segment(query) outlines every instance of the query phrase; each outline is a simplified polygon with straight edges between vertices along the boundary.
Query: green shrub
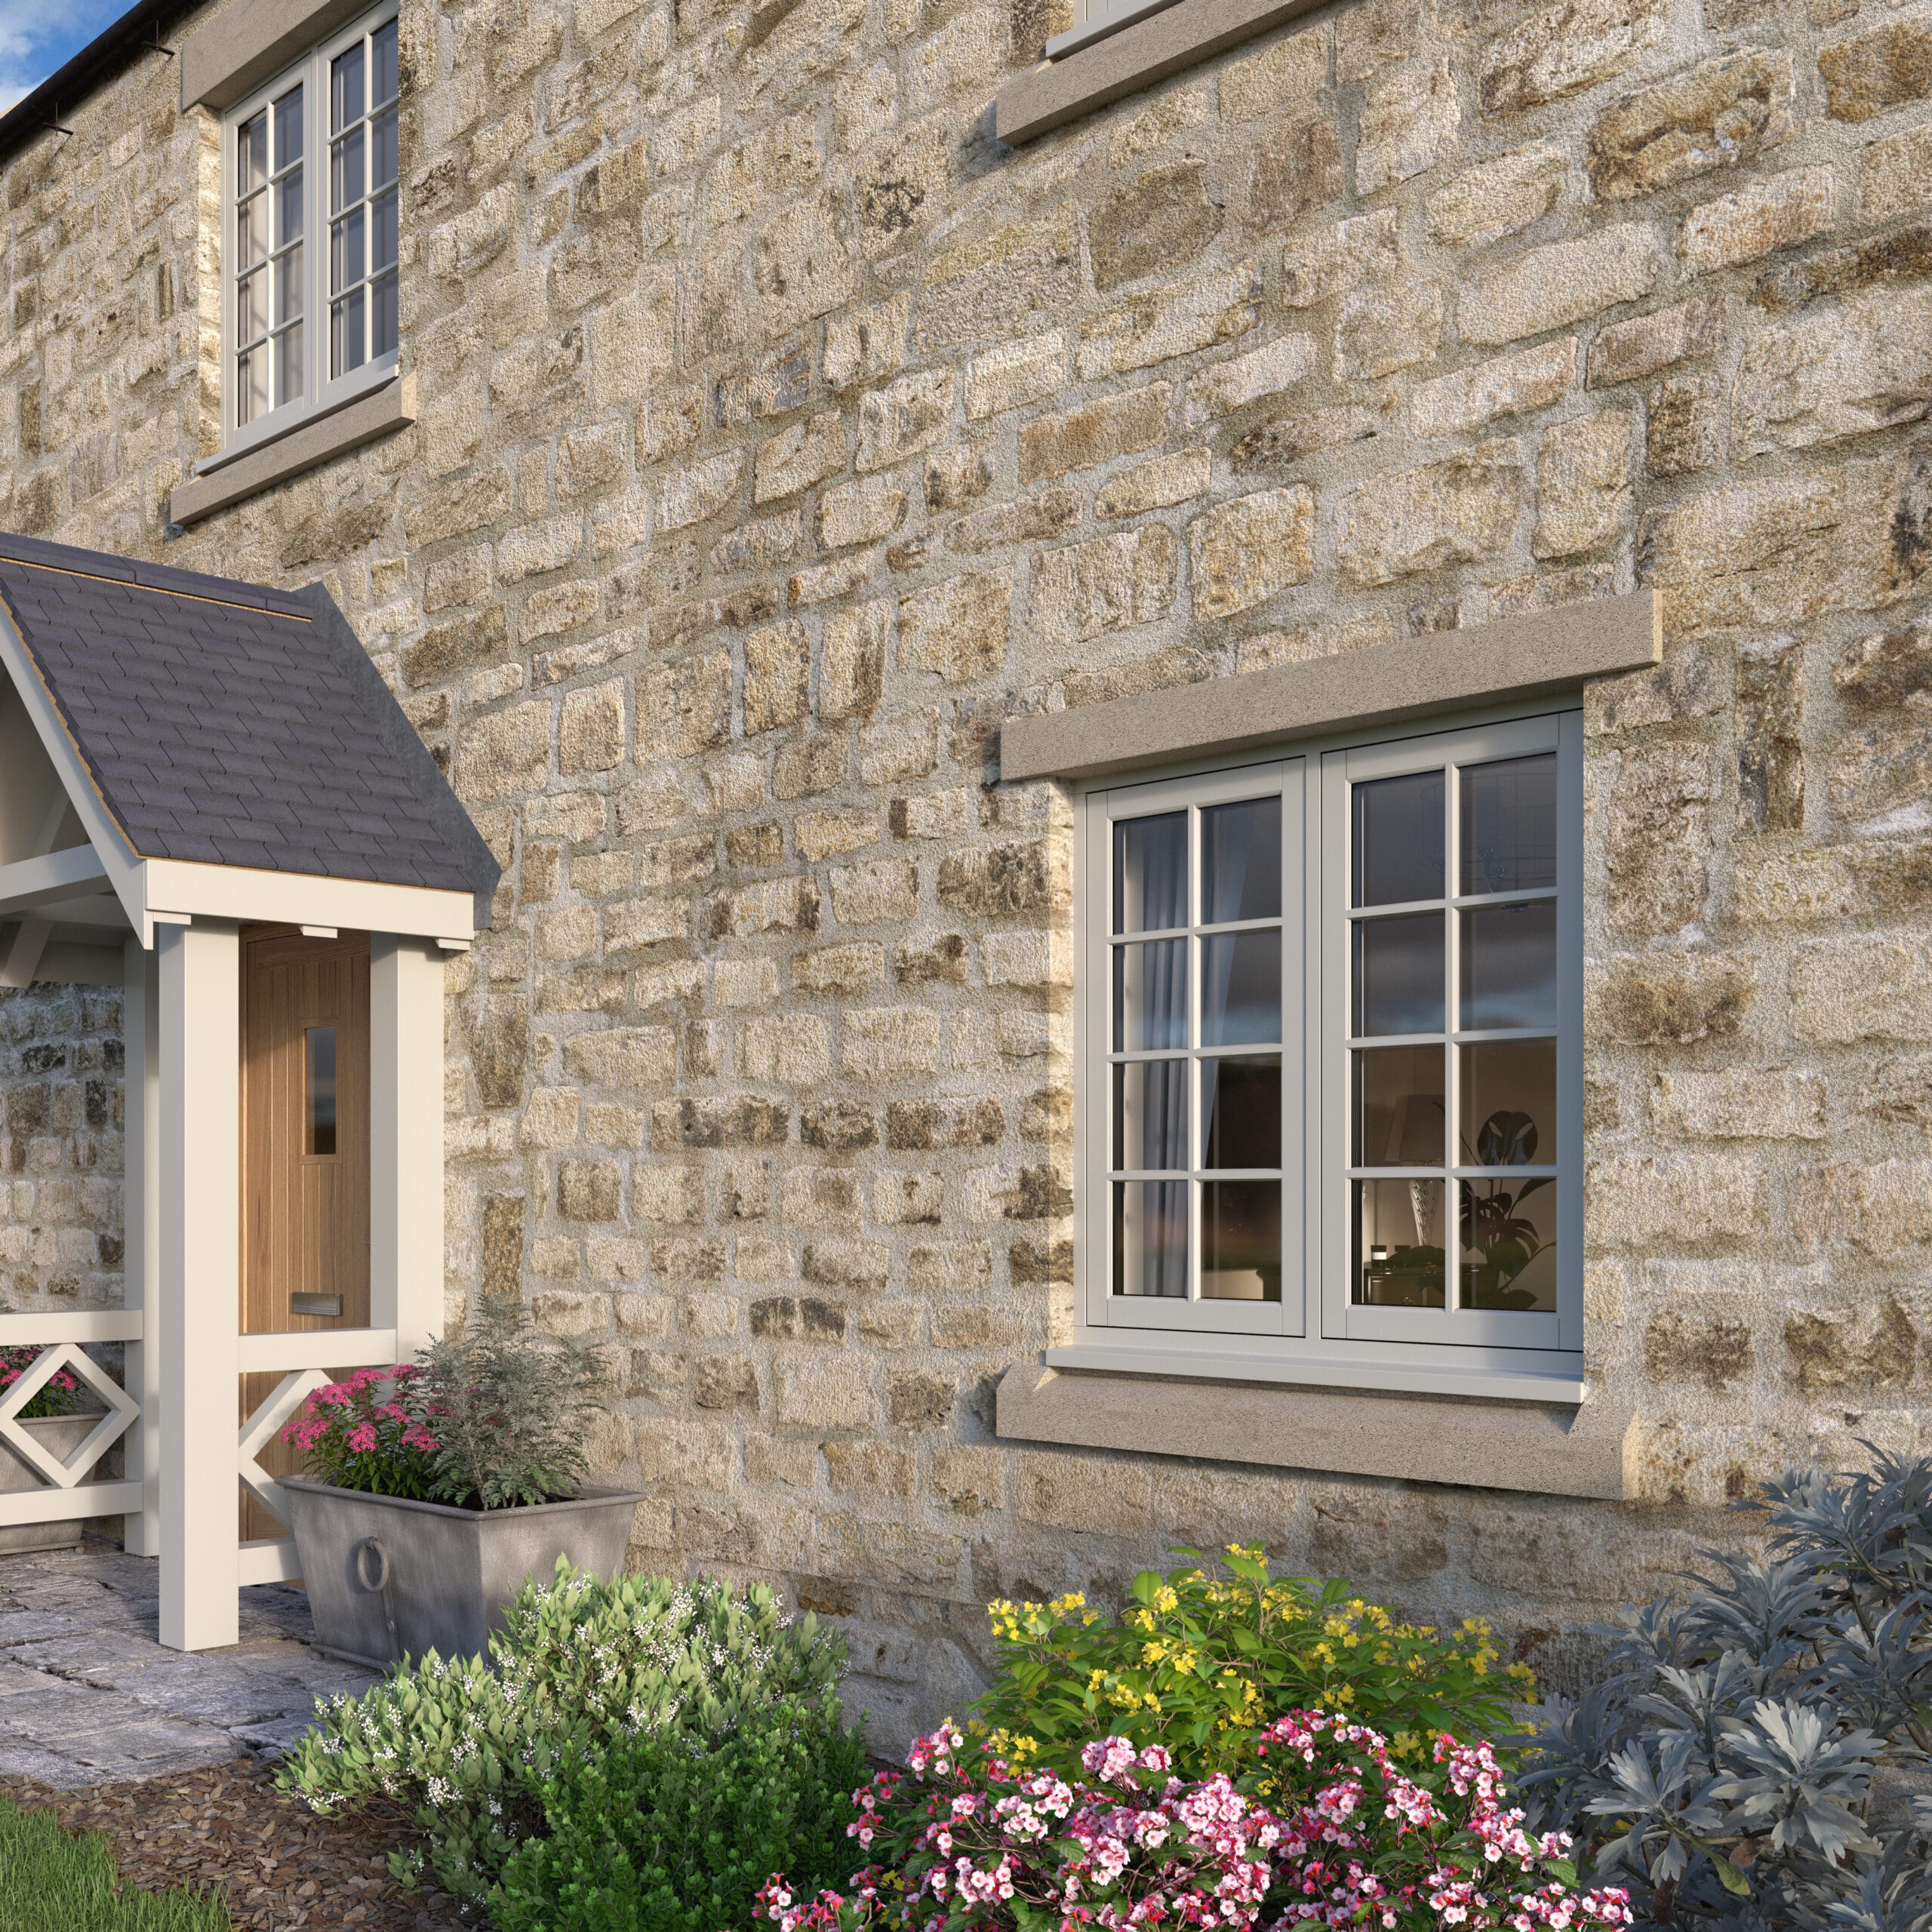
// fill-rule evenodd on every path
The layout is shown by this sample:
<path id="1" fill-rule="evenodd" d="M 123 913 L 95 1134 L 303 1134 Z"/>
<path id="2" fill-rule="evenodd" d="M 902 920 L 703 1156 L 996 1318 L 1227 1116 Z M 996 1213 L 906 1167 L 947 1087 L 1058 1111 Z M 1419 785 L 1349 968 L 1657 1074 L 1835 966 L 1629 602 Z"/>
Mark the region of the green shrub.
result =
<path id="1" fill-rule="evenodd" d="M 1210 1574 L 1192 1549 L 1174 1552 L 1194 1561 L 1169 1574 L 1140 1572 L 1121 1616 L 1109 1620 L 1073 1594 L 1045 1605 L 997 1601 L 989 1607 L 999 1660 L 996 1682 L 974 1709 L 974 1727 L 1015 1764 L 1077 1774 L 1083 1745 L 1113 1734 L 1168 1749 L 1177 1770 L 1189 1777 L 1246 1769 L 1256 1733 L 1291 1710 L 1304 1708 L 1343 1712 L 1386 1734 L 1398 1758 L 1423 1755 L 1438 1731 L 1478 1737 L 1516 1728 L 1509 1707 L 1535 1694 L 1531 1674 L 1521 1664 L 1497 1669 L 1498 1653 L 1485 1623 L 1470 1619 L 1451 1634 L 1397 1622 L 1387 1611 L 1351 1595 L 1346 1583 L 1272 1577 L 1261 1546 L 1229 1545 L 1222 1574 Z"/>
<path id="2" fill-rule="evenodd" d="M 540 1813 L 544 1791 L 561 1769 L 629 1737 L 654 1737 L 692 1749 L 729 1734 L 781 1703 L 835 1711 L 844 1644 L 809 1615 L 792 1624 L 768 1588 L 626 1576 L 610 1582 L 573 1572 L 561 1561 L 553 1583 L 525 1585 L 491 1642 L 490 1658 L 446 1663 L 433 1655 L 397 1666 L 361 1697 L 318 1707 L 318 1727 L 298 1740 L 278 1774 L 278 1785 L 324 1814 L 377 1794 L 413 1807 L 428 1838 L 428 1863 L 439 1884 L 460 1900 L 481 1898 Z M 398 1878 L 413 1875 L 407 1860 L 392 1860 Z"/>
<path id="3" fill-rule="evenodd" d="M 724 1737 L 694 1749 L 686 1740 L 648 1734 L 562 1764 L 540 1792 L 543 1835 L 528 1840 L 510 1859 L 489 1901 L 491 1918 L 500 1932 L 712 1932 L 754 1924 L 756 1894 L 776 1872 L 799 1875 L 811 1887 L 844 1881 L 860 1857 L 848 1835 L 852 1791 L 866 1776 L 863 1735 L 844 1731 L 836 1700 L 812 1704 L 786 1700 Z"/>

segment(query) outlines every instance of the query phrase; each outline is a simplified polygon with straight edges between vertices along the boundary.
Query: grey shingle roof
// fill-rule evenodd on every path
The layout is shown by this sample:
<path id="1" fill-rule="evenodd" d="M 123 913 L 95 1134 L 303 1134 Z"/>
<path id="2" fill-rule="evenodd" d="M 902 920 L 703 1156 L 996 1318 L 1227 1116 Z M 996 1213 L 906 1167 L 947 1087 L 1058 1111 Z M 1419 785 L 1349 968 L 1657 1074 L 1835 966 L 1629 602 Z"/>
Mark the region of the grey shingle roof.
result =
<path id="1" fill-rule="evenodd" d="M 109 811 L 140 856 L 474 892 L 484 908 L 498 871 L 483 841 L 340 614 L 318 586 L 294 594 L 21 537 L 0 535 L 0 594 Z"/>

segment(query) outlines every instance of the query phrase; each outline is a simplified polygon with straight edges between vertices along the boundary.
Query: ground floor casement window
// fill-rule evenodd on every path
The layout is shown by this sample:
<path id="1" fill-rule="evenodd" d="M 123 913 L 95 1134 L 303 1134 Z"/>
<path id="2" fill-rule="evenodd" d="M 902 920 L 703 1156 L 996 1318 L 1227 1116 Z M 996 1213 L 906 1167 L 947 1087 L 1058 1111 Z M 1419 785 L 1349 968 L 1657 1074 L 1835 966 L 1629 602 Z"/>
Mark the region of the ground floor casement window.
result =
<path id="1" fill-rule="evenodd" d="M 1581 1352 L 1581 729 L 1579 714 L 1563 711 L 1303 749 L 1084 792 L 1079 863 L 1081 1321 L 1086 1339 L 1164 1351 L 1176 1373 L 1213 1372 L 1217 1357 L 1365 1369 L 1450 1363 L 1466 1371 L 1563 1373 Z"/>

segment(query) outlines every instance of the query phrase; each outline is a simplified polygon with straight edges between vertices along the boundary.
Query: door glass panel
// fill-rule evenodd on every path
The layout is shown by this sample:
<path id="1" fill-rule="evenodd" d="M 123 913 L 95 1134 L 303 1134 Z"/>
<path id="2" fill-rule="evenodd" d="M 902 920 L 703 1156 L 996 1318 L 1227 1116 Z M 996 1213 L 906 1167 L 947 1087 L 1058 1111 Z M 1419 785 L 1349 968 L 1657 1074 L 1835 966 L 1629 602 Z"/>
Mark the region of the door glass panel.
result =
<path id="1" fill-rule="evenodd" d="M 1208 1182 L 1204 1184 L 1201 1294 L 1203 1299 L 1279 1303 L 1281 1291 L 1281 1192 L 1279 1181 Z"/>
<path id="2" fill-rule="evenodd" d="M 1281 1165 L 1282 1087 L 1280 1059 L 1272 1057 L 1208 1058 L 1200 1061 L 1202 1166 L 1212 1169 L 1275 1169 Z"/>
<path id="3" fill-rule="evenodd" d="M 1444 1057 L 1441 1046 L 1358 1050 L 1353 1057 L 1355 1078 L 1355 1140 L 1351 1164 L 1359 1167 L 1439 1165 L 1444 1161 Z"/>
<path id="4" fill-rule="evenodd" d="M 1281 931 L 1275 929 L 1206 937 L 1201 943 L 1201 1044 L 1208 1046 L 1275 1043 L 1281 1038 L 1282 953 Z"/>
<path id="5" fill-rule="evenodd" d="M 1243 801 L 1204 809 L 1201 815 L 1204 924 L 1215 924 L 1281 917 L 1281 803 L 1278 798 Z"/>
<path id="6" fill-rule="evenodd" d="M 1552 1312 L 1557 1309 L 1556 1181 L 1552 1177 L 1506 1176 L 1459 1181 L 1461 1243 L 1461 1305 L 1471 1309 Z"/>
<path id="7" fill-rule="evenodd" d="M 1555 887 L 1556 878 L 1557 810 L 1555 755 L 1550 753 L 1466 768 L 1460 773 L 1462 826 L 1460 892 L 1466 896 Z"/>
<path id="8" fill-rule="evenodd" d="M 1176 940 L 1121 946 L 1115 949 L 1115 1050 L 1128 1051 L 1154 1051 L 1183 1048 L 1187 1044 L 1186 940 Z"/>
<path id="9" fill-rule="evenodd" d="M 1357 1036 L 1437 1032 L 1443 1030 L 1444 1015 L 1443 917 L 1439 912 L 1358 921 L 1355 924 L 1354 1029 Z"/>
<path id="10" fill-rule="evenodd" d="M 1114 931 L 1121 933 L 1176 929 L 1188 925 L 1187 814 L 1183 812 L 1118 822 L 1114 832 Z"/>
<path id="11" fill-rule="evenodd" d="M 1116 1182 L 1113 1189 L 1113 1290 L 1117 1294 L 1183 1300 L 1187 1294 L 1188 1237 L 1186 1182 Z"/>
<path id="12" fill-rule="evenodd" d="M 334 1026 L 321 1026 L 306 1029 L 305 1125 L 305 1152 L 311 1156 L 334 1156 L 337 1149 L 337 1040 Z"/>
<path id="13" fill-rule="evenodd" d="M 1188 1061 L 1179 1060 L 1133 1063 L 1115 1066 L 1113 1088 L 1115 1168 L 1124 1170 L 1186 1171 L 1188 1165 L 1186 1145 L 1186 1078 Z"/>
<path id="14" fill-rule="evenodd" d="M 1555 1163 L 1558 1158 L 1556 1128 L 1556 1041 L 1552 1038 L 1481 1042 L 1460 1048 L 1460 1164 L 1490 1168 Z"/>
<path id="15" fill-rule="evenodd" d="M 1441 898 L 1444 894 L 1444 773 L 1438 770 L 1358 783 L 1353 788 L 1354 905 L 1365 906 Z"/>
<path id="16" fill-rule="evenodd" d="M 1359 1306 L 1441 1309 L 1445 1306 L 1444 1184 L 1441 1180 L 1390 1179 L 1353 1182 L 1355 1234 L 1352 1300 Z"/>
<path id="17" fill-rule="evenodd" d="M 1461 912 L 1461 1026 L 1471 1031 L 1510 1028 L 1555 1028 L 1556 1012 L 1556 900 L 1545 899 L 1466 909 Z"/>

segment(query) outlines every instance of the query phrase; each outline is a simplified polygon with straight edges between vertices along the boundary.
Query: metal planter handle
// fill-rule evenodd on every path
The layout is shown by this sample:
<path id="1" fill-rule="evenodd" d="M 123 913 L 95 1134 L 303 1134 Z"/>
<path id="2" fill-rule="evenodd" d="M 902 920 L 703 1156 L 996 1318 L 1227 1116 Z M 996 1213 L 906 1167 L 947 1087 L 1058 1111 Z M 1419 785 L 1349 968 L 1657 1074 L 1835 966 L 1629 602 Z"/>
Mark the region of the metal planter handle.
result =
<path id="1" fill-rule="evenodd" d="M 386 1547 L 379 1537 L 367 1537 L 355 1546 L 351 1560 L 355 1581 L 365 1592 L 381 1592 L 392 1660 L 401 1662 L 403 1655 L 395 1620 L 392 1589 L 392 1563 Z M 367 1559 L 373 1554 L 376 1570 L 373 1577 L 368 1574 Z"/>

